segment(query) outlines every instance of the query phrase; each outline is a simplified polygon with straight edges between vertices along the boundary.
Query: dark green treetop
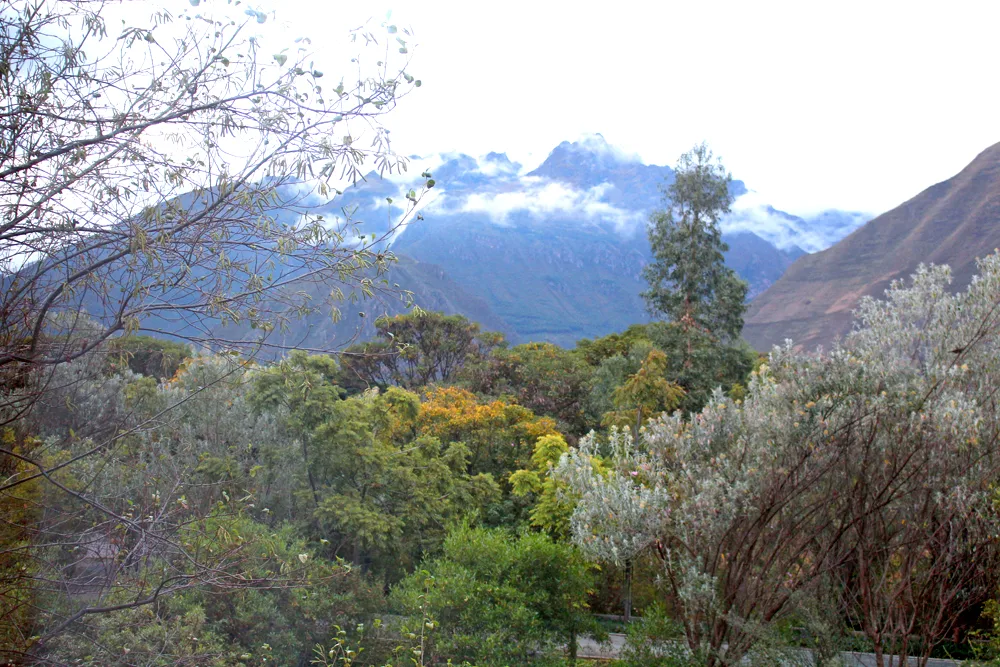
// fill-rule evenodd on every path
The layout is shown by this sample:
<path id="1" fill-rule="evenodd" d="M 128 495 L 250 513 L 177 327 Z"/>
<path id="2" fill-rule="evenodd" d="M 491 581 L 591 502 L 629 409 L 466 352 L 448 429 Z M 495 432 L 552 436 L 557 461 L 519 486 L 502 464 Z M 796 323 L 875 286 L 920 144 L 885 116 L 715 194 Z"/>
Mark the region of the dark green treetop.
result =
<path id="1" fill-rule="evenodd" d="M 451 384 L 467 361 L 485 358 L 493 349 L 506 345 L 502 334 L 480 330 L 480 324 L 471 321 L 462 315 L 449 315 L 439 312 L 415 310 L 409 313 L 379 318 L 376 322 L 377 336 L 375 340 L 350 346 L 341 357 L 342 371 L 339 382 L 352 393 L 374 386 L 381 387 L 397 386 L 413 390 L 432 384 Z"/>

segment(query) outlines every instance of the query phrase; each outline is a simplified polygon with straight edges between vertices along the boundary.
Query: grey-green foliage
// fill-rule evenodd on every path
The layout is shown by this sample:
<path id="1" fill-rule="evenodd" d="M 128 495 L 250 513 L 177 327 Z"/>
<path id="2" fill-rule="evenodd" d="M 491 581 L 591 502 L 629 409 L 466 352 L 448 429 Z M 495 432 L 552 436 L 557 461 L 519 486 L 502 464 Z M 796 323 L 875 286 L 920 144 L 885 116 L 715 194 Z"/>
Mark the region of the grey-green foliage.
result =
<path id="1" fill-rule="evenodd" d="M 149 667 L 169 667 L 186 664 L 209 665 L 213 667 L 236 667 L 247 664 L 239 659 L 240 647 L 213 629 L 203 608 L 166 603 L 158 614 L 147 608 L 126 609 L 106 614 L 94 620 L 81 632 L 61 637 L 38 656 L 56 663 L 73 664 L 83 667 L 129 667 L 140 664 Z"/>
<path id="2" fill-rule="evenodd" d="M 980 272 L 966 292 L 951 294 L 947 267 L 920 267 L 911 286 L 894 283 L 885 301 L 863 300 L 855 333 L 824 356 L 800 354 L 791 345 L 773 350 L 768 363 L 753 374 L 743 401 L 716 391 L 700 413 L 665 415 L 646 426 L 638 444 L 622 441 L 606 475 L 595 475 L 589 461 L 595 447 L 586 439 L 561 460 L 558 472 L 580 497 L 573 521 L 576 542 L 603 557 L 616 558 L 633 546 L 656 546 L 689 649 L 704 654 L 710 664 L 732 664 L 770 644 L 775 624 L 794 613 L 797 597 L 835 575 L 844 596 L 827 600 L 867 634 L 876 648 L 926 656 L 963 613 L 995 595 L 1000 558 L 994 536 L 999 525 L 992 488 L 1000 469 L 996 448 L 1000 433 L 1000 411 L 994 397 L 1000 378 L 1000 253 L 980 261 Z"/>
<path id="3" fill-rule="evenodd" d="M 371 596 L 359 578 L 323 556 L 325 550 L 281 519 L 293 518 L 296 491 L 303 485 L 301 467 L 289 464 L 290 445 L 272 414 L 258 412 L 248 401 L 252 388 L 245 364 L 230 355 L 190 358 L 172 381 L 163 383 L 127 371 L 105 378 L 92 378 L 87 362 L 103 367 L 103 360 L 86 356 L 55 368 L 45 401 L 59 399 L 50 409 L 36 412 L 32 428 L 45 437 L 42 454 L 50 465 L 73 461 L 53 474 L 68 491 L 58 495 L 43 486 L 42 500 L 48 508 L 41 527 L 71 536 L 71 543 L 40 538 L 33 544 L 33 561 L 48 580 L 36 619 L 43 634 L 66 615 L 88 607 L 123 607 L 110 614 L 87 613 L 65 634 L 46 639 L 44 655 L 54 659 L 81 658 L 84 664 L 239 664 L 243 652 L 257 653 L 264 642 L 278 664 L 297 664 L 339 616 L 354 618 Z M 116 428 L 87 424 L 87 414 L 108 418 Z M 101 457 L 85 455 L 98 448 Z M 162 597 L 153 595 L 162 584 Z"/>
<path id="4" fill-rule="evenodd" d="M 667 188 L 664 209 L 652 213 L 648 231 L 654 259 L 642 272 L 650 287 L 643 295 L 651 313 L 665 317 L 688 328 L 704 332 L 723 340 L 737 339 L 742 329 L 748 285 L 738 278 L 733 270 L 725 266 L 723 254 L 729 247 L 722 241 L 720 225 L 722 217 L 729 212 L 732 199 L 729 189 L 731 176 L 703 142 L 681 156 L 676 168 L 676 180 Z"/>

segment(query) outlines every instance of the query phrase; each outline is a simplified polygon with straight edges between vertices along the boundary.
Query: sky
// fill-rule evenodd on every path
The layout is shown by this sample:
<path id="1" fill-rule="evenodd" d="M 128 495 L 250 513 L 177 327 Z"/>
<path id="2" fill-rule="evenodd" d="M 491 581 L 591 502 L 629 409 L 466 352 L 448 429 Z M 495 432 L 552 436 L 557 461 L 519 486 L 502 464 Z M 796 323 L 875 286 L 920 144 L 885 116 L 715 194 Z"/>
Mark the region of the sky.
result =
<path id="1" fill-rule="evenodd" d="M 268 12 L 283 29 L 311 37 L 329 73 L 342 63 L 344 30 L 369 18 L 412 28 L 409 71 L 424 83 L 385 119 L 399 153 L 424 155 L 455 151 L 477 156 L 492 151 L 504 152 L 527 167 L 535 166 L 560 142 L 599 132 L 613 145 L 650 163 L 673 165 L 680 154 L 699 141 L 706 141 L 734 175 L 778 208 L 802 215 L 830 208 L 876 213 L 885 211 L 958 172 L 985 148 L 1000 140 L 1000 87 L 995 76 L 1000 57 L 994 46 L 1000 3 L 986 2 L 655 2 L 434 2 L 327 2 L 319 0 L 263 0 L 249 5 Z"/>

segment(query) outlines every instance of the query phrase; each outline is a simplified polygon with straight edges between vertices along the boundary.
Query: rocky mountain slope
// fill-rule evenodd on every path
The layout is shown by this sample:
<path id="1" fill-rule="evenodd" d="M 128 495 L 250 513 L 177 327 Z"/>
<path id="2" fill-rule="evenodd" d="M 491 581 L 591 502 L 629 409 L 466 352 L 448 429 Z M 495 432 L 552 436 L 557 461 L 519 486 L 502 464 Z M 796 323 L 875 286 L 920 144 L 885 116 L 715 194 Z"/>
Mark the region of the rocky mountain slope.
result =
<path id="1" fill-rule="evenodd" d="M 789 338 L 806 349 L 828 344 L 849 332 L 852 325 L 852 312 L 861 297 L 867 295 L 880 297 L 893 280 L 905 279 L 922 263 L 949 264 L 953 271 L 955 290 L 964 287 L 975 272 L 975 260 L 1000 247 L 1000 143 L 984 151 L 955 177 L 929 188 L 898 207 L 875 218 L 830 248 L 798 259 L 775 284 L 751 303 L 743 336 L 759 349 L 764 350 Z"/>

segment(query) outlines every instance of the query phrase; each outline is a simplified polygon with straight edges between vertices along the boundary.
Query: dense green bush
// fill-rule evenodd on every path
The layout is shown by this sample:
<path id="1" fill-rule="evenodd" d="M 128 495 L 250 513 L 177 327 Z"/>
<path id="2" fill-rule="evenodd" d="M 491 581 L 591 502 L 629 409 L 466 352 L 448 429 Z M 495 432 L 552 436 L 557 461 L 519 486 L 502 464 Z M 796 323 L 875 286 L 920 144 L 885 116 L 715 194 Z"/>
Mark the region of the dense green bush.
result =
<path id="1" fill-rule="evenodd" d="M 135 373 L 159 379 L 168 379 L 174 376 L 184 361 L 192 356 L 190 348 L 182 343 L 145 336 L 135 335 L 111 339 L 107 346 L 109 370 L 118 371 L 127 368 Z"/>
<path id="2" fill-rule="evenodd" d="M 600 631 L 587 609 L 587 598 L 594 581 L 592 568 L 571 545 L 555 542 L 544 534 L 526 533 L 516 536 L 504 530 L 475 528 L 464 525 L 453 530 L 445 541 L 442 555 L 423 564 L 422 570 L 408 577 L 393 590 L 392 599 L 401 612 L 412 615 L 424 613 L 440 625 L 433 639 L 433 655 L 437 658 L 469 661 L 481 667 L 533 664 L 558 664 L 566 646 L 574 647 L 577 635 Z"/>

